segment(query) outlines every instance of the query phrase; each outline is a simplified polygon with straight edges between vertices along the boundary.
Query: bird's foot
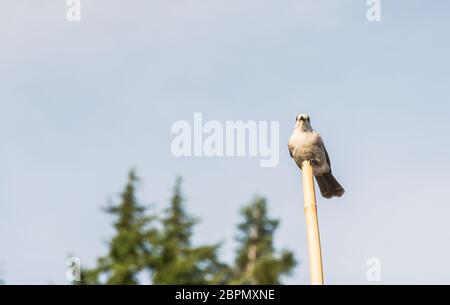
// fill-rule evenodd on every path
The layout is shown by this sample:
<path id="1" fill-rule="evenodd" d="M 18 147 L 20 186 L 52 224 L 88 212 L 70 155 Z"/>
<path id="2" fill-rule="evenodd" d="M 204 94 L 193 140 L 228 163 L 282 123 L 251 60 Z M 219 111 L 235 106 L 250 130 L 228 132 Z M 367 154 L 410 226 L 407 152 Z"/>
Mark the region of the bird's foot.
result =
<path id="1" fill-rule="evenodd" d="M 311 166 L 313 166 L 317 165 L 317 161 L 313 159 L 308 159 L 310 160 L 303 160 L 309 162 Z M 303 164 L 302 162 L 299 166 L 302 171 L 303 169 Z"/>

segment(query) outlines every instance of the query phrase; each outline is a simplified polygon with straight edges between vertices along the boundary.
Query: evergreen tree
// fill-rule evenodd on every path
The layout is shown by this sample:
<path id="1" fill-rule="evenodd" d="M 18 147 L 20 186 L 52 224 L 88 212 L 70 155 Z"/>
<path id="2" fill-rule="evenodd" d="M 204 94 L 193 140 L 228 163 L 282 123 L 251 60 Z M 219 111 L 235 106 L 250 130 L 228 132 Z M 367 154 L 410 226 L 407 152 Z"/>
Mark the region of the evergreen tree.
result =
<path id="1" fill-rule="evenodd" d="M 112 204 L 104 210 L 115 217 L 114 227 L 116 232 L 109 244 L 109 253 L 105 256 L 98 259 L 98 265 L 96 268 L 82 271 L 82 284 L 122 284 L 126 285 L 138 283 L 136 276 L 146 265 L 150 264 L 153 256 L 153 250 L 152 245 L 146 242 L 157 234 L 156 229 L 151 226 L 154 217 L 149 217 L 145 215 L 145 208 L 138 203 L 135 195 L 138 179 L 133 169 L 129 172 L 127 185 L 121 195 L 121 200 L 119 204 Z"/>
<path id="2" fill-rule="evenodd" d="M 282 275 L 288 275 L 296 264 L 292 253 L 284 250 L 278 256 L 273 245 L 273 236 L 280 222 L 269 218 L 265 198 L 255 198 L 253 202 L 242 209 L 243 222 L 239 225 L 238 250 L 233 270 L 218 259 L 219 244 L 196 246 L 192 244 L 193 229 L 198 222 L 186 212 L 184 205 L 185 201 L 181 189 L 181 178 L 176 180 L 169 206 L 164 212 L 157 228 L 154 226 L 156 217 L 149 217 L 146 213 L 146 209 L 138 203 L 135 193 L 138 181 L 135 173 L 132 169 L 129 173 L 127 185 L 121 195 L 121 201 L 108 207 L 105 211 L 115 217 L 114 227 L 115 233 L 109 244 L 108 254 L 98 259 L 96 268 L 82 270 L 82 282 L 77 284 L 138 284 L 137 275 L 144 270 L 150 271 L 152 284 L 278 284 Z"/>
<path id="3" fill-rule="evenodd" d="M 219 245 L 207 245 L 196 247 L 193 246 L 191 240 L 193 228 L 197 222 L 197 220 L 188 215 L 184 208 L 184 200 L 181 189 L 181 179 L 177 178 L 173 191 L 173 195 L 170 201 L 170 205 L 165 211 L 162 221 L 162 231 L 158 239 L 156 248 L 158 255 L 156 262 L 150 269 L 153 273 L 152 282 L 155 284 L 210 284 L 225 283 L 229 274 L 229 270 L 227 266 L 219 262 L 217 255 L 219 249 Z"/>
<path id="4" fill-rule="evenodd" d="M 237 240 L 239 244 L 235 263 L 234 276 L 232 283 L 237 284 L 279 284 L 281 276 L 290 274 L 296 264 L 293 253 L 284 249 L 279 256 L 277 255 L 273 245 L 273 236 L 279 224 L 279 220 L 269 219 L 266 200 L 260 197 L 256 197 L 251 203 L 243 208 L 241 212 L 244 221 L 238 225 L 239 233 Z"/>

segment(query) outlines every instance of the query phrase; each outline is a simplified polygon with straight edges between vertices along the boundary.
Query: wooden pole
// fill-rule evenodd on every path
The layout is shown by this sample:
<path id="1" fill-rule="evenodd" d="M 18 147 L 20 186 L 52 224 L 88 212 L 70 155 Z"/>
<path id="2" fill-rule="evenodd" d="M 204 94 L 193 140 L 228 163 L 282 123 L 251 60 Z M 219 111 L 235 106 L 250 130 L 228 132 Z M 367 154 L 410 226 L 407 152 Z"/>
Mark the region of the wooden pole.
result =
<path id="1" fill-rule="evenodd" d="M 314 184 L 314 178 L 312 164 L 308 161 L 304 161 L 302 164 L 302 175 L 304 198 L 304 211 L 306 219 L 306 225 L 308 248 L 310 271 L 310 280 L 312 285 L 324 285 L 323 279 L 322 260 L 321 252 L 319 228 L 318 221 L 316 200 Z"/>

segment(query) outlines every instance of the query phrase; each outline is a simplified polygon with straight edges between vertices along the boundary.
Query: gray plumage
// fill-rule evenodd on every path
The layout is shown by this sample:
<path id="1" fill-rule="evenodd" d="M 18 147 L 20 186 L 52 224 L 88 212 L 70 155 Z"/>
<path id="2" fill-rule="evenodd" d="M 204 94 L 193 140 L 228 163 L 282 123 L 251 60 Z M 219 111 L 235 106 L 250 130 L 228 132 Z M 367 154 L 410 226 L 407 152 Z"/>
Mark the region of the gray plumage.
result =
<path id="1" fill-rule="evenodd" d="M 295 128 L 289 140 L 288 147 L 291 156 L 299 167 L 301 170 L 302 163 L 306 160 L 311 161 L 315 177 L 322 195 L 324 198 L 340 197 L 346 192 L 332 174 L 330 158 L 329 157 L 320 135 L 311 128 L 309 115 L 305 114 L 299 114 L 296 118 Z"/>

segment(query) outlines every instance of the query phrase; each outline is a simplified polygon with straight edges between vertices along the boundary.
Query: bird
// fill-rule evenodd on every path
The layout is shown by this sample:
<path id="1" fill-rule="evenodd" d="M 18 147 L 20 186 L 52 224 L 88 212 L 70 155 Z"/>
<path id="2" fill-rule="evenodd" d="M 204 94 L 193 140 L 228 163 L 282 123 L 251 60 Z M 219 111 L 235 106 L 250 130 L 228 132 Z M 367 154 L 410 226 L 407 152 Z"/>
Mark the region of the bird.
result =
<path id="1" fill-rule="evenodd" d="M 302 169 L 302 163 L 305 161 L 309 161 L 313 168 L 313 172 L 321 193 L 322 197 L 329 199 L 333 197 L 341 197 L 345 191 L 344 189 L 332 174 L 330 158 L 320 135 L 311 127 L 310 118 L 307 114 L 298 114 L 296 117 L 295 127 L 293 132 L 288 141 L 288 147 L 290 155 L 294 160 L 299 168 Z"/>

